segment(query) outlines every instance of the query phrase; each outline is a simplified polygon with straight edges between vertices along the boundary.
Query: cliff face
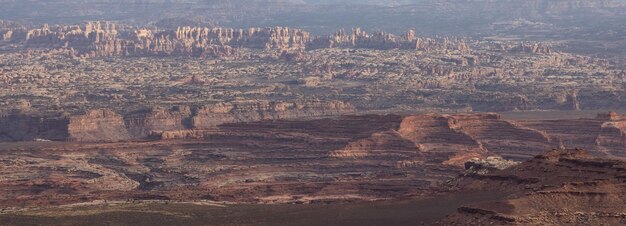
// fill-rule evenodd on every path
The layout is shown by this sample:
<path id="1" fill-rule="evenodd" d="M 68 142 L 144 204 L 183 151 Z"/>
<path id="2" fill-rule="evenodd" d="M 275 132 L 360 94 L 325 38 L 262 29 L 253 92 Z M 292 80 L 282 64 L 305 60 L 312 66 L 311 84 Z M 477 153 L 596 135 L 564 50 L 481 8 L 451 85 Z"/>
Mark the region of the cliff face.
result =
<path id="1" fill-rule="evenodd" d="M 520 155 L 532 155 L 539 154 L 548 149 L 556 147 L 557 143 L 553 142 L 546 132 L 529 128 L 522 125 L 514 121 L 502 120 L 499 115 L 491 114 L 478 115 L 480 116 L 473 115 L 467 116 L 468 115 L 452 116 L 453 120 L 451 127 L 479 142 L 481 147 L 503 156 L 510 158 L 516 158 Z"/>
<path id="2" fill-rule="evenodd" d="M 106 56 L 172 56 L 232 58 L 237 57 L 237 48 L 263 49 L 276 50 L 280 52 L 298 52 L 306 49 L 339 48 L 400 49 L 430 51 L 437 50 L 452 50 L 467 51 L 471 49 L 464 39 L 448 38 L 425 38 L 417 37 L 412 29 L 401 36 L 380 32 L 370 34 L 356 27 L 349 35 L 342 30 L 328 37 L 312 37 L 307 31 L 285 27 L 235 29 L 227 28 L 179 27 L 174 30 L 136 28 L 121 26 L 108 22 L 90 22 L 82 25 L 63 26 L 59 25 L 53 26 L 45 25 L 40 28 L 30 29 L 19 27 L 7 27 L 0 29 L 0 38 L 5 41 L 20 45 L 26 49 L 53 49 L 64 48 L 73 50 L 74 55 L 87 57 Z M 527 51 L 540 52 L 545 50 L 537 46 L 524 46 L 521 51 Z"/>
<path id="3" fill-rule="evenodd" d="M 309 33 L 299 29 L 293 29 L 285 27 L 263 28 L 236 29 L 220 28 L 215 28 L 211 29 L 207 28 L 189 27 L 179 27 L 176 32 L 176 38 L 180 40 L 204 43 L 214 43 L 222 45 L 226 45 L 238 48 L 242 47 L 260 49 L 272 49 L 289 50 L 293 49 L 300 50 L 304 49 L 309 40 Z"/>
<path id="4" fill-rule="evenodd" d="M 51 140 L 63 140 L 67 138 L 68 134 L 67 124 L 68 124 L 67 119 L 61 118 L 47 118 L 43 117 L 18 114 L 13 114 L 11 115 L 0 116 L 0 142 L 27 141 L 31 141 L 36 139 Z"/>
<path id="5" fill-rule="evenodd" d="M 385 131 L 383 132 L 373 133 L 370 137 L 351 142 L 341 149 L 331 152 L 328 156 L 335 158 L 375 159 L 379 160 L 384 159 L 394 159 L 405 160 L 398 163 L 399 167 L 407 167 L 412 160 L 422 160 L 422 156 L 418 145 L 411 141 L 404 138 L 394 131 Z"/>
<path id="6" fill-rule="evenodd" d="M 67 126 L 69 135 L 68 140 L 73 141 L 102 142 L 114 142 L 119 141 L 128 140 L 132 137 L 128 132 L 125 125 L 123 116 L 109 110 L 104 109 L 102 110 L 93 110 L 84 115 L 74 116 L 69 116 L 69 122 Z"/>
<path id="7" fill-rule="evenodd" d="M 610 112 L 612 113 L 598 115 L 597 119 L 607 121 L 602 124 L 600 134 L 596 140 L 596 144 L 601 147 L 606 151 L 615 155 L 626 157 L 626 154 L 620 151 L 626 146 L 626 115 L 620 115 L 614 112 Z"/>
<path id="8" fill-rule="evenodd" d="M 154 108 L 143 110 L 122 115 L 106 109 L 93 110 L 84 114 L 57 118 L 50 118 L 21 115 L 8 115 L 0 118 L 0 141 L 27 141 L 36 139 L 77 141 L 82 142 L 114 142 L 155 137 L 161 137 L 164 132 L 192 130 L 212 129 L 221 124 L 284 119 L 296 119 L 327 116 L 336 116 L 355 112 L 353 105 L 336 101 L 329 102 L 312 101 L 299 103 L 279 102 L 247 103 L 222 103 L 209 105 L 192 109 L 186 106 L 174 107 L 170 109 Z"/>
<path id="9" fill-rule="evenodd" d="M 462 164 L 468 159 L 479 157 L 485 157 L 487 154 L 487 150 L 483 148 L 481 143 L 464 132 L 455 127 L 455 119 L 447 115 L 442 115 L 426 114 L 428 115 L 411 116 L 404 119 L 401 124 L 398 131 L 402 137 L 413 142 L 419 147 L 421 151 L 426 152 L 434 158 L 439 159 L 448 164 Z"/>

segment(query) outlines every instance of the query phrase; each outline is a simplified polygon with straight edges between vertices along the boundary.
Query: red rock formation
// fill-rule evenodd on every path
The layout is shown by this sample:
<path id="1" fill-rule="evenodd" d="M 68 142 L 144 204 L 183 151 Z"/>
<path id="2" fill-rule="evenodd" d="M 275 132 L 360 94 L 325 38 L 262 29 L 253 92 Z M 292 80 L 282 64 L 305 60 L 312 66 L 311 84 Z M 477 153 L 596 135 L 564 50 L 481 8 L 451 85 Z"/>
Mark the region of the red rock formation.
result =
<path id="1" fill-rule="evenodd" d="M 453 126 L 456 130 L 461 131 L 479 142 L 483 147 L 491 152 L 510 158 L 524 158 L 542 153 L 545 150 L 556 147 L 557 144 L 551 141 L 547 133 L 537 130 L 525 127 L 515 122 L 503 120 L 500 119 L 499 115 L 490 114 L 484 115 L 455 115 L 451 116 L 454 120 Z"/>
<path id="2" fill-rule="evenodd" d="M 605 121 L 615 121 L 626 120 L 626 115 L 624 116 L 617 114 L 619 113 L 613 112 L 609 112 L 605 113 L 599 113 L 596 118 L 597 119 Z"/>
<path id="3" fill-rule="evenodd" d="M 608 122 L 604 122 L 601 126 L 601 130 L 596 140 L 596 144 L 600 147 L 600 149 L 610 155 L 614 155 L 624 157 L 626 157 L 626 154 L 623 150 L 626 145 L 626 115 L 620 115 L 614 112 L 603 114 L 599 114 L 597 118 Z"/>
<path id="4" fill-rule="evenodd" d="M 412 141 L 417 144 L 421 151 L 439 154 L 448 159 L 459 153 L 459 150 L 484 154 L 487 152 L 480 143 L 464 132 L 456 128 L 454 119 L 446 115 L 427 114 L 427 115 L 414 116 L 406 117 L 401 124 L 398 131 L 404 138 Z"/>
<path id="5" fill-rule="evenodd" d="M 353 29 L 350 34 L 342 30 L 328 37 L 311 37 L 309 33 L 303 30 L 284 27 L 236 29 L 227 28 L 179 27 L 175 30 L 140 29 L 123 26 L 118 26 L 109 22 L 91 22 L 80 26 L 47 26 L 28 30 L 18 27 L 0 29 L 0 39 L 23 45 L 27 48 L 67 48 L 75 50 L 78 55 L 90 57 L 97 56 L 174 56 L 230 58 L 237 57 L 237 48 L 267 49 L 290 53 L 309 49 L 332 48 L 361 48 L 385 50 L 390 49 L 399 49 L 429 51 L 460 51 L 465 52 L 471 50 L 465 39 L 461 38 L 431 38 L 417 37 L 414 31 L 409 31 L 400 36 L 382 32 L 368 33 L 358 28 Z M 490 48 L 503 51 L 538 54 L 548 54 L 553 52 L 550 46 L 539 43 L 509 43 L 493 42 Z M 477 64 L 477 58 L 457 58 L 451 60 L 461 66 Z"/>
<path id="6" fill-rule="evenodd" d="M 164 131 L 172 131 L 190 129 L 191 126 L 189 122 L 192 115 L 191 109 L 188 107 L 175 107 L 168 110 L 159 107 L 132 113 L 125 116 L 125 124 L 129 132 L 133 137 L 141 139 L 149 136 L 155 133 L 160 133 Z"/>
<path id="7" fill-rule="evenodd" d="M 544 150 L 561 146 L 572 147 L 589 147 L 598 155 L 605 155 L 606 150 L 614 150 L 606 154 L 624 152 L 624 129 L 616 122 L 608 122 L 601 127 L 602 121 L 590 120 L 564 120 L 560 121 L 542 120 L 531 123 L 527 121 L 520 122 L 503 120 L 496 114 L 468 114 L 446 115 L 429 114 L 405 117 L 397 130 L 383 131 L 365 139 L 355 141 L 343 148 L 331 153 L 332 157 L 365 158 L 371 156 L 398 155 L 400 145 L 405 152 L 404 159 L 439 161 L 455 165 L 459 165 L 472 158 L 482 158 L 495 154 L 510 158 L 522 160 L 543 152 Z M 420 153 L 414 156 L 406 153 L 416 150 Z M 388 141 L 394 141 L 398 146 L 389 145 Z"/>
<path id="8" fill-rule="evenodd" d="M 342 158 L 372 158 L 395 159 L 401 165 L 409 165 L 416 161 L 426 161 L 443 162 L 454 165 L 462 165 L 466 160 L 494 155 L 501 155 L 508 158 L 524 159 L 534 155 L 547 148 L 566 147 L 577 147 L 588 148 L 594 155 L 625 156 L 626 138 L 626 124 L 623 116 L 612 113 L 601 115 L 594 119 L 558 120 L 524 120 L 518 121 L 502 120 L 498 114 L 460 114 L 450 115 L 430 114 L 405 117 L 394 127 L 377 130 L 351 141 L 346 145 L 335 149 L 328 156 Z M 329 102 L 309 101 L 300 103 L 278 102 L 242 103 L 219 103 L 192 109 L 184 106 L 169 109 L 155 108 L 128 113 L 123 116 L 108 110 L 96 110 L 83 115 L 77 115 L 62 117 L 47 117 L 13 114 L 0 117 L 0 141 L 21 141 L 38 139 L 95 142 L 110 142 L 151 138 L 174 139 L 202 139 L 208 136 L 214 131 L 226 125 L 247 122 L 300 119 L 350 114 L 355 111 L 354 107 L 347 103 L 335 101 Z"/>
<path id="9" fill-rule="evenodd" d="M 420 151 L 418 147 L 415 143 L 403 138 L 401 135 L 394 131 L 384 131 L 386 132 L 375 133 L 367 138 L 358 140 L 350 143 L 343 149 L 331 152 L 329 156 L 336 158 L 358 158 L 379 159 L 392 158 L 406 160 L 424 160 L 420 158 Z"/>

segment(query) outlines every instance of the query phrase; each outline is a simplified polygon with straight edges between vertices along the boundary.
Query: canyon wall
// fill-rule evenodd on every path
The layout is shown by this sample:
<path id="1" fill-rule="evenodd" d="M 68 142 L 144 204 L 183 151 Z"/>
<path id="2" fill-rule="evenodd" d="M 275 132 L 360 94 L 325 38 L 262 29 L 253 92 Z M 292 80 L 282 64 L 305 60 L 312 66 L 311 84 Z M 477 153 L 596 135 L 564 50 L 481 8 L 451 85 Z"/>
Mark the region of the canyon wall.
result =
<path id="1" fill-rule="evenodd" d="M 84 115 L 70 116 L 68 125 L 67 125 L 69 137 L 67 139 L 71 141 L 111 142 L 115 142 L 129 140 L 131 136 L 126 129 L 123 116 L 120 115 L 110 110 L 102 109 L 100 110 L 92 110 Z"/>
<path id="2" fill-rule="evenodd" d="M 247 121 L 255 121 L 305 118 L 313 116 L 326 116 L 339 115 L 347 113 L 353 113 L 357 110 L 353 106 L 344 102 L 336 101 L 327 102 L 311 101 L 313 102 L 297 103 L 276 102 L 245 104 L 217 104 L 201 107 L 192 119 L 192 124 L 194 128 L 201 129 L 210 129 L 220 124 Z"/>
<path id="3" fill-rule="evenodd" d="M 330 153 L 328 157 L 347 158 L 401 158 L 407 161 L 400 165 L 412 165 L 411 161 L 419 161 L 425 159 L 435 160 L 452 164 L 461 164 L 472 158 L 481 158 L 495 154 L 514 159 L 524 159 L 552 148 L 584 148 L 598 155 L 626 156 L 626 117 L 613 113 L 599 115 L 595 118 L 585 119 L 541 120 L 504 120 L 496 113 L 482 113 L 478 114 L 431 114 L 397 117 L 395 126 L 372 128 L 347 144 Z M 59 117 L 30 116 L 23 114 L 11 114 L 0 117 L 0 142 L 43 140 L 94 142 L 112 142 L 148 139 L 207 139 L 229 133 L 230 128 L 238 128 L 241 134 L 256 133 L 266 128 L 239 128 L 251 126 L 248 122 L 277 122 L 293 120 L 309 120 L 314 124 L 314 118 L 353 114 L 357 111 L 351 104 L 335 101 L 330 102 L 311 101 L 295 103 L 286 102 L 236 103 L 218 103 L 195 107 L 181 106 L 168 109 L 157 107 L 121 114 L 108 110 L 95 110 L 82 114 Z M 340 119 L 338 123 L 347 128 L 353 126 L 354 120 Z"/>
<path id="4" fill-rule="evenodd" d="M 68 136 L 68 130 L 67 126 L 69 122 L 66 118 L 58 117 L 45 117 L 22 114 L 8 114 L 0 116 L 0 142 L 26 141 L 39 140 L 65 140 Z"/>
<path id="5" fill-rule="evenodd" d="M 326 102 L 316 101 L 306 101 L 295 103 L 288 102 L 234 103 L 220 103 L 197 107 L 179 106 L 168 109 L 156 107 L 123 114 L 119 114 L 107 109 L 94 110 L 81 114 L 53 117 L 31 116 L 24 114 L 8 114 L 0 117 L 0 141 L 31 141 L 39 139 L 60 141 L 64 140 L 84 142 L 114 142 L 149 138 L 154 137 L 160 138 L 165 131 L 177 131 L 211 129 L 223 124 L 234 123 L 286 119 L 297 119 L 335 116 L 354 113 L 356 109 L 348 103 L 337 101 Z"/>

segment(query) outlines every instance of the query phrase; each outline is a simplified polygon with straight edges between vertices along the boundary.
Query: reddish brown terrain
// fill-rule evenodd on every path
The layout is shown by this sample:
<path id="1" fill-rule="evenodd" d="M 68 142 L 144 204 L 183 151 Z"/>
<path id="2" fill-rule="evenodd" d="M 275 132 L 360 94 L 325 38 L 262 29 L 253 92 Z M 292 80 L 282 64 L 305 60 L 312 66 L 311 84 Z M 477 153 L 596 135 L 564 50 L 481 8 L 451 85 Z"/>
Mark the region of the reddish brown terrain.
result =
<path id="1" fill-rule="evenodd" d="M 97 111 L 84 116 L 71 117 L 58 129 L 68 134 L 65 140 L 100 141 L 99 143 L 49 142 L 3 143 L 1 157 L 3 164 L 0 203 L 6 207 L 28 207 L 66 204 L 99 200 L 157 199 L 172 200 L 208 200 L 241 203 L 307 203 L 385 199 L 426 195 L 438 190 L 443 183 L 457 176 L 466 161 L 494 156 L 525 160 L 552 148 L 569 147 L 563 138 L 585 142 L 591 155 L 609 157 L 622 155 L 626 146 L 614 144 L 625 140 L 624 130 L 617 127 L 611 131 L 607 127 L 622 123 L 622 116 L 615 114 L 603 114 L 594 119 L 569 120 L 565 123 L 556 123 L 552 120 L 504 120 L 497 114 L 429 114 L 409 116 L 386 115 L 342 116 L 337 118 L 302 120 L 275 120 L 255 122 L 232 122 L 228 119 L 218 126 L 185 128 L 181 125 L 172 124 L 167 131 L 135 126 L 148 125 L 155 120 L 138 119 L 126 120 L 108 111 Z M 172 113 L 158 120 L 174 119 L 176 123 L 184 120 Z M 192 125 L 205 125 L 194 118 Z"/>
<path id="2" fill-rule="evenodd" d="M 122 0 L 0 0 L 0 225 L 626 225 L 626 199 L 626 0 Z"/>
<path id="3" fill-rule="evenodd" d="M 456 193 L 470 193 L 474 191 L 491 192 L 495 194 L 508 194 L 502 199 L 465 205 L 459 208 L 457 213 L 449 216 L 444 220 L 437 223 L 448 225 L 484 225 L 488 224 L 503 225 L 622 225 L 626 223 L 626 161 L 620 160 L 597 158 L 592 157 L 587 151 L 578 149 L 574 150 L 554 150 L 538 156 L 518 165 L 502 170 L 498 170 L 482 175 L 472 175 L 459 178 L 449 182 L 449 186 L 454 187 Z"/>

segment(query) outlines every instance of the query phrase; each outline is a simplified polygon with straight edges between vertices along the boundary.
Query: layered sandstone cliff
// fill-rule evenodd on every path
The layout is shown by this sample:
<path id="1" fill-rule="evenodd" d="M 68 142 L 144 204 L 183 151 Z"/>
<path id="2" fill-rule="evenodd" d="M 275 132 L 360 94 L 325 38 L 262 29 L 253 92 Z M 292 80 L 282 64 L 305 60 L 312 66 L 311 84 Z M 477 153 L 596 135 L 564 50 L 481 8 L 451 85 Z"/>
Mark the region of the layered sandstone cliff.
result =
<path id="1" fill-rule="evenodd" d="M 220 124 L 228 123 L 252 121 L 273 120 L 307 118 L 313 116 L 329 116 L 338 115 L 355 112 L 356 109 L 351 105 L 347 103 L 339 101 L 322 102 L 318 101 L 308 101 L 310 102 L 299 103 L 277 102 L 246 103 L 236 104 L 221 103 L 205 106 L 197 110 L 196 114 L 192 119 L 192 124 L 194 128 L 201 129 L 213 128 Z"/>

